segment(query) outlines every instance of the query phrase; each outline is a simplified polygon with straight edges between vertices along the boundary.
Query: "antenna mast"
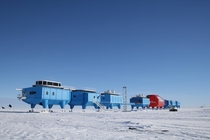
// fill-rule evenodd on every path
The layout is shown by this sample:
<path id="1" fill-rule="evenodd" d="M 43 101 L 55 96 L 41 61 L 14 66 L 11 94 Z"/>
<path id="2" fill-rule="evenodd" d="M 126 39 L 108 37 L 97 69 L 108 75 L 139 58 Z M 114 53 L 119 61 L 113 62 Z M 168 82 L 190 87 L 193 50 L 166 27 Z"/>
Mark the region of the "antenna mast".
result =
<path id="1" fill-rule="evenodd" d="M 123 112 L 127 112 L 127 90 L 125 85 L 123 88 Z"/>

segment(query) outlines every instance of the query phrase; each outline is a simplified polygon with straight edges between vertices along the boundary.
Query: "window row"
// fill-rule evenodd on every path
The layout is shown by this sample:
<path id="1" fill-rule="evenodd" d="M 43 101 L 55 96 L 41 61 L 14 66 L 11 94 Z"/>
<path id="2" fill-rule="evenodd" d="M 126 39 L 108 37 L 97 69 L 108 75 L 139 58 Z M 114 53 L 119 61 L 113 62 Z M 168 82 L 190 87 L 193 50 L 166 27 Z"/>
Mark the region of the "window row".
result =
<path id="1" fill-rule="evenodd" d="M 36 94 L 36 91 L 30 91 L 29 94 L 32 95 Z M 52 95 L 55 95 L 54 91 L 53 93 L 52 91 Z M 47 90 L 46 95 L 48 95 L 48 91 Z"/>
<path id="2" fill-rule="evenodd" d="M 52 95 L 55 95 L 54 91 L 53 93 L 52 91 Z M 48 95 L 48 91 L 47 90 L 46 95 Z"/>
<path id="3" fill-rule="evenodd" d="M 54 86 L 61 87 L 61 83 L 54 82 L 48 81 L 36 81 L 36 85 L 45 85 Z"/>

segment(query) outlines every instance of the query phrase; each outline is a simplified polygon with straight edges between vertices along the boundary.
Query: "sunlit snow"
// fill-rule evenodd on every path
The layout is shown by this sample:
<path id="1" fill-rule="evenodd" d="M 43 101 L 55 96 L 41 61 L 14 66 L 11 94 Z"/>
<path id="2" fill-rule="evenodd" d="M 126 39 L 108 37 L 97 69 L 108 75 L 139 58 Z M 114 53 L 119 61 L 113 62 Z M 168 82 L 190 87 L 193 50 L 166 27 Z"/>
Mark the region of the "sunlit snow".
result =
<path id="1" fill-rule="evenodd" d="M 93 109 L 88 109 L 84 112 L 80 109 L 76 109 L 71 112 L 67 109 L 65 113 L 58 109 L 51 113 L 38 113 L 42 110 L 37 109 L 37 113 L 28 113 L 26 109 L 5 108 L 0 110 L 0 136 L 1 140 L 16 139 L 43 139 L 48 140 L 59 139 L 80 140 L 78 139 L 108 140 L 118 140 L 125 139 L 130 140 L 149 139 L 164 139 L 162 140 L 171 139 L 180 139 L 178 140 L 187 139 L 191 140 L 194 139 L 198 140 L 205 139 L 210 139 L 210 108 L 184 109 L 179 109 L 178 112 L 170 112 L 167 110 L 142 110 L 127 112 L 123 112 L 116 109 L 109 111 L 103 111 L 97 112 Z"/>

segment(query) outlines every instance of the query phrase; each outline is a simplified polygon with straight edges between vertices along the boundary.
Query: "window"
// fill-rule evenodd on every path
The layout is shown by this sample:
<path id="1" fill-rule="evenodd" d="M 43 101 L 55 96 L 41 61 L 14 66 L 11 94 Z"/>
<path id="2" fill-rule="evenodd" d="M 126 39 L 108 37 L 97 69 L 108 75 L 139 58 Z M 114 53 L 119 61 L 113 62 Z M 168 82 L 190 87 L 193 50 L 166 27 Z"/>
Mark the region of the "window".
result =
<path id="1" fill-rule="evenodd" d="M 52 95 L 54 95 L 54 92 L 52 92 Z"/>
<path id="2" fill-rule="evenodd" d="M 76 97 L 76 95 L 73 95 L 73 97 Z"/>
<path id="3" fill-rule="evenodd" d="M 39 81 L 39 85 L 42 85 L 42 81 Z"/>
<path id="4" fill-rule="evenodd" d="M 58 83 L 53 83 L 53 86 L 58 86 Z"/>
<path id="5" fill-rule="evenodd" d="M 95 96 L 94 97 L 95 99 Z"/>
<path id="6" fill-rule="evenodd" d="M 37 93 L 34 91 L 30 91 L 30 95 L 33 95 Z"/>
<path id="7" fill-rule="evenodd" d="M 59 84 L 59 88 L 61 86 L 60 82 Z"/>
<path id="8" fill-rule="evenodd" d="M 43 85 L 46 85 L 46 81 L 43 81 Z"/>
<path id="9" fill-rule="evenodd" d="M 48 95 L 48 91 L 47 90 L 46 95 Z"/>
<path id="10" fill-rule="evenodd" d="M 103 99 L 105 99 L 104 96 Z"/>
<path id="11" fill-rule="evenodd" d="M 48 85 L 52 85 L 52 82 L 48 82 Z"/>

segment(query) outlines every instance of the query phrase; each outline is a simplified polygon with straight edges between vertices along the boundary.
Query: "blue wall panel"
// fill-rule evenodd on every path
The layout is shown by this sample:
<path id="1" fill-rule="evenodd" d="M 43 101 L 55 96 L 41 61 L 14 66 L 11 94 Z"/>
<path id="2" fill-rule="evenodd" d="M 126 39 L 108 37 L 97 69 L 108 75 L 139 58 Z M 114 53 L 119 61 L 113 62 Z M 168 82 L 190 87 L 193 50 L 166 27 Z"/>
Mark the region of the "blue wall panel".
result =
<path id="1" fill-rule="evenodd" d="M 169 100 L 165 100 L 165 103 L 164 108 L 170 108 L 171 106 L 171 101 Z"/>
<path id="2" fill-rule="evenodd" d="M 130 98 L 130 103 L 135 103 L 131 105 L 132 110 L 135 106 L 138 110 L 139 107 L 146 108 L 144 107 L 149 108 L 150 101 L 149 98 L 148 98 L 137 96 L 138 97 L 134 97 Z"/>
<path id="3" fill-rule="evenodd" d="M 176 103 L 176 107 L 179 108 L 180 108 L 180 102 L 179 101 L 175 101 Z"/>
<path id="4" fill-rule="evenodd" d="M 107 109 L 110 109 L 108 108 L 112 109 L 114 105 L 115 106 L 116 106 L 120 109 L 121 108 L 122 100 L 122 96 L 110 94 L 102 94 L 101 97 L 101 104 L 105 106 L 106 106 Z"/>
<path id="5" fill-rule="evenodd" d="M 71 97 L 72 97 L 70 102 L 69 103 L 71 109 L 73 109 L 75 105 L 76 106 L 81 105 L 84 110 L 86 107 L 87 106 L 95 106 L 93 107 L 97 108 L 97 105 L 92 101 L 94 100 L 98 100 L 96 101 L 100 102 L 100 95 L 99 93 L 91 92 L 80 90 L 76 91 L 74 91 L 71 93 Z"/>
<path id="6" fill-rule="evenodd" d="M 26 88 L 22 89 L 22 94 L 25 94 L 26 98 L 27 99 L 23 99 L 23 101 L 29 104 L 39 104 L 39 103 L 41 100 L 41 95 L 42 97 L 41 92 L 41 87 L 29 87 L 31 88 Z"/>
<path id="7" fill-rule="evenodd" d="M 65 105 L 70 101 L 71 97 L 71 91 L 69 90 L 62 89 L 50 87 L 36 86 L 37 87 L 24 88 L 23 91 L 24 92 L 26 93 L 26 99 L 23 99 L 23 101 L 29 104 L 31 104 L 32 109 L 33 108 L 37 105 L 35 104 L 40 104 L 45 108 L 52 108 L 53 105 L 60 105 L 62 109 L 63 107 L 64 109 L 64 105 Z"/>

